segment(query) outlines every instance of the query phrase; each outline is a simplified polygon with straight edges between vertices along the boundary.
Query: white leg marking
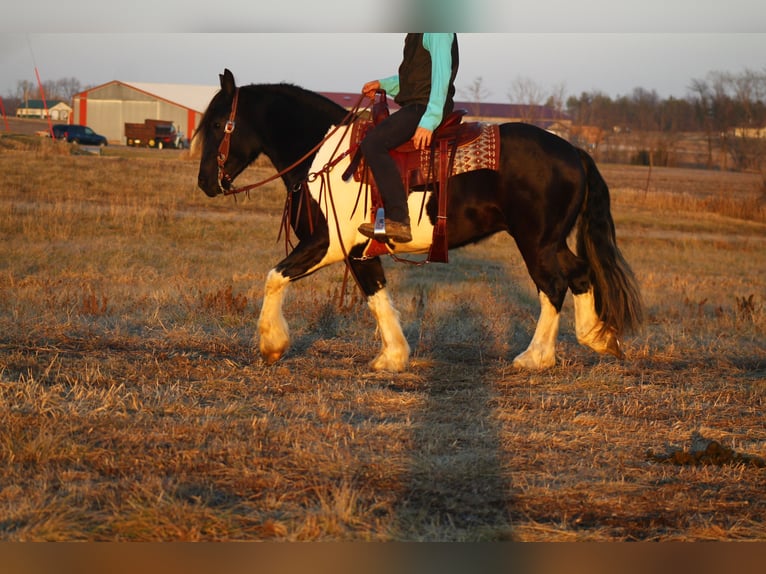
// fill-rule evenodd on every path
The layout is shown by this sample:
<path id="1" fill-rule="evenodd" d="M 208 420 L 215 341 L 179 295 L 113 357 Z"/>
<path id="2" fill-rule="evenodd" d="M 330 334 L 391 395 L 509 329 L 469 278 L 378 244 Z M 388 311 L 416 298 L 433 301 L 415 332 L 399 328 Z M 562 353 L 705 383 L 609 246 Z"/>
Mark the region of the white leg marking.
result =
<path id="1" fill-rule="evenodd" d="M 266 362 L 270 364 L 278 360 L 288 348 L 290 340 L 288 327 L 282 312 L 282 305 L 286 288 L 289 283 L 289 279 L 273 269 L 268 274 L 265 285 L 263 302 L 258 322 L 260 337 L 260 352 Z"/>
<path id="2" fill-rule="evenodd" d="M 599 353 L 608 353 L 619 357 L 623 357 L 619 342 L 615 333 L 610 329 L 605 330 L 603 322 L 599 320 L 595 308 L 595 301 L 592 286 L 588 292 L 573 297 L 575 310 L 575 329 L 578 342 L 590 348 Z"/>
<path id="3" fill-rule="evenodd" d="M 393 307 L 390 297 L 386 289 L 382 289 L 375 294 L 368 298 L 368 304 L 377 322 L 378 329 L 381 335 L 382 341 L 381 353 L 372 361 L 371 366 L 374 370 L 399 372 L 404 370 L 407 366 L 409 359 L 410 348 L 401 328 L 398 311 Z"/>
<path id="4" fill-rule="evenodd" d="M 591 346 L 597 339 L 597 334 L 600 328 L 601 324 L 596 313 L 593 287 L 591 287 L 588 292 L 578 295 L 573 296 L 575 312 L 575 327 L 577 339 L 582 345 Z"/>
<path id="5" fill-rule="evenodd" d="M 560 316 L 546 295 L 540 290 L 539 295 L 541 310 L 535 333 L 527 349 L 513 360 L 513 366 L 533 370 L 541 370 L 555 366 L 555 346 L 559 328 Z"/>

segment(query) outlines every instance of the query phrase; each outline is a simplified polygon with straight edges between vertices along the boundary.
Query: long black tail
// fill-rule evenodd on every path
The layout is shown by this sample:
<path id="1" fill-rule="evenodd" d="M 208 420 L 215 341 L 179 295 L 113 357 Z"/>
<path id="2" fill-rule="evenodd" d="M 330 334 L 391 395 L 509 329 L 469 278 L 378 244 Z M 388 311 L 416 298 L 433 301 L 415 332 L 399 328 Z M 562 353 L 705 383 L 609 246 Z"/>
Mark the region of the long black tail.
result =
<path id="1" fill-rule="evenodd" d="M 638 283 L 631 269 L 616 244 L 615 228 L 610 209 L 610 199 L 608 187 L 590 155 L 583 150 L 579 150 L 587 175 L 587 188 L 584 208 L 581 216 L 577 239 L 577 247 L 578 255 L 585 258 L 589 263 L 597 313 L 605 328 L 613 328 L 618 334 L 635 330 L 643 321 L 643 307 Z"/>

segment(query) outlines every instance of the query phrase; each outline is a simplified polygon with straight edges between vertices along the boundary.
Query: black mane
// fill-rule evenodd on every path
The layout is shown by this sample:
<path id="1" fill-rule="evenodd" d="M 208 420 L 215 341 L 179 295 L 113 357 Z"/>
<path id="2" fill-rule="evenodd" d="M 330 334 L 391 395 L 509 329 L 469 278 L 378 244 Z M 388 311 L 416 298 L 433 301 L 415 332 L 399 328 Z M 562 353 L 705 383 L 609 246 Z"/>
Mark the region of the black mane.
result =
<path id="1" fill-rule="evenodd" d="M 324 96 L 320 94 L 290 83 L 279 83 L 275 84 L 251 84 L 243 87 L 242 90 L 249 90 L 269 92 L 276 98 L 289 102 L 294 112 L 299 110 L 309 116 L 319 116 L 328 120 L 333 125 L 339 124 L 348 113 L 346 109 Z"/>

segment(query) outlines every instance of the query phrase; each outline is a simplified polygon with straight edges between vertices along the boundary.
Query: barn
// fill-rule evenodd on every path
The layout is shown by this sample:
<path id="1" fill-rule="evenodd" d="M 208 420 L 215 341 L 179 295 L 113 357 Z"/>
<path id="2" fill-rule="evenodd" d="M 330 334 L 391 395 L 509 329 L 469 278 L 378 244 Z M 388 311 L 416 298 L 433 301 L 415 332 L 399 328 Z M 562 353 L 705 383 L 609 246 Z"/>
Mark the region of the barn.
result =
<path id="1" fill-rule="evenodd" d="M 178 130 L 186 137 L 191 137 L 212 97 L 218 90 L 219 86 L 125 82 L 116 80 L 83 91 L 73 96 L 73 104 L 72 123 L 86 125 L 98 133 L 103 134 L 110 142 L 124 144 L 125 140 L 124 123 L 142 123 L 146 119 L 156 119 L 172 121 Z"/>

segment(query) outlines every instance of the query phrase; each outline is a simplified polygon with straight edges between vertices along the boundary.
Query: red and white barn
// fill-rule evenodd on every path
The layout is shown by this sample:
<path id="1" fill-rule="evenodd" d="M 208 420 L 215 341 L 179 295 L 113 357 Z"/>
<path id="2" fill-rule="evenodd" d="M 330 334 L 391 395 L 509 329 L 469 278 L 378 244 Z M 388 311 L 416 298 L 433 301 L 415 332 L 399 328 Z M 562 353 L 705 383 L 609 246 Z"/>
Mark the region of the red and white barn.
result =
<path id="1" fill-rule="evenodd" d="M 105 84 L 88 89 L 73 96 L 73 110 L 71 123 L 86 125 L 98 133 L 105 135 L 110 142 L 125 143 L 124 123 L 143 123 L 146 118 L 172 121 L 178 130 L 190 138 L 198 125 L 206 107 L 219 87 L 210 86 L 112 81 Z"/>

